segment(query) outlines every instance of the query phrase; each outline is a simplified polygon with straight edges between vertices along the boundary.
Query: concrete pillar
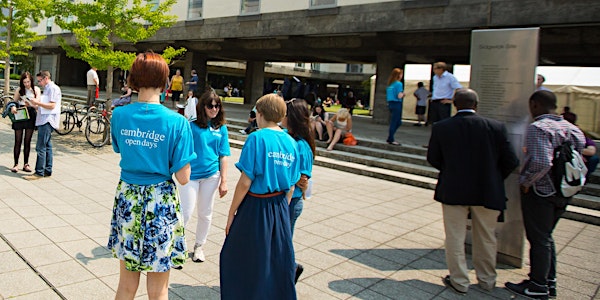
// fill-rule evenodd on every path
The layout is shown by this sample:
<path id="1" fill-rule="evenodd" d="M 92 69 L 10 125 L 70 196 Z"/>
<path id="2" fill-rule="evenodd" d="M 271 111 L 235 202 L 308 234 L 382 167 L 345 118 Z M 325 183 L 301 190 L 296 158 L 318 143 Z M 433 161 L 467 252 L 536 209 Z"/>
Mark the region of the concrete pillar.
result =
<path id="1" fill-rule="evenodd" d="M 246 65 L 246 71 L 244 91 L 244 104 L 255 104 L 258 99 L 263 95 L 264 79 L 264 75 L 265 61 L 248 61 Z"/>
<path id="2" fill-rule="evenodd" d="M 387 81 L 393 68 L 400 68 L 404 69 L 405 60 L 403 55 L 394 51 L 378 51 L 376 61 L 377 64 L 375 90 L 375 96 L 373 108 L 373 122 L 377 124 L 389 124 L 389 110 L 387 106 L 386 95 Z"/>
<path id="3" fill-rule="evenodd" d="M 207 59 L 206 57 L 193 52 L 186 52 L 185 63 L 184 69 L 182 75 L 184 78 L 184 82 L 188 82 L 191 78 L 191 71 L 196 70 L 199 79 L 198 84 L 198 95 L 201 95 L 205 90 L 207 79 Z M 188 85 L 185 85 L 183 99 L 187 98 Z"/>

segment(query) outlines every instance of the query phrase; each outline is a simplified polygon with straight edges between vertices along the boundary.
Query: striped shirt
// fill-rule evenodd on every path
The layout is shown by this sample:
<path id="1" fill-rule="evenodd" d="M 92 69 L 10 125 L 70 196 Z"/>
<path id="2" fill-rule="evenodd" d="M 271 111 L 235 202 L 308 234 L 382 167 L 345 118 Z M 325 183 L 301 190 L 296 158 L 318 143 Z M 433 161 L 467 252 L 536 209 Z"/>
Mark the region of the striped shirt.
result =
<path id="1" fill-rule="evenodd" d="M 553 185 L 551 175 L 552 162 L 554 154 L 554 149 L 565 141 L 571 140 L 576 150 L 581 152 L 585 144 L 585 138 L 582 132 L 579 128 L 564 120 L 562 116 L 547 114 L 536 117 L 533 123 L 528 126 L 526 133 L 525 140 L 526 149 L 525 157 L 519 180 L 520 185 L 527 187 L 533 187 L 534 192 L 540 196 L 547 197 L 557 193 Z"/>

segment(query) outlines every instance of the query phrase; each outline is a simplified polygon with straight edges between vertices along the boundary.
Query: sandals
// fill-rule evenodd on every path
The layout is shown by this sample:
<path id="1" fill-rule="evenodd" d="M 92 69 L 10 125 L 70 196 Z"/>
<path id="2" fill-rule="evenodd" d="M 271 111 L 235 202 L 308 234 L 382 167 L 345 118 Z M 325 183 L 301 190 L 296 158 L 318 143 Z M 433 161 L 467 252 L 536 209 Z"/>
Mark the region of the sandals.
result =
<path id="1" fill-rule="evenodd" d="M 32 170 L 29 165 L 30 164 L 26 164 L 24 165 L 22 170 L 26 172 L 32 172 Z"/>
<path id="2" fill-rule="evenodd" d="M 14 167 L 10 169 L 12 171 L 10 172 L 17 173 L 18 171 L 18 167 L 17 169 L 18 165 L 14 165 Z"/>

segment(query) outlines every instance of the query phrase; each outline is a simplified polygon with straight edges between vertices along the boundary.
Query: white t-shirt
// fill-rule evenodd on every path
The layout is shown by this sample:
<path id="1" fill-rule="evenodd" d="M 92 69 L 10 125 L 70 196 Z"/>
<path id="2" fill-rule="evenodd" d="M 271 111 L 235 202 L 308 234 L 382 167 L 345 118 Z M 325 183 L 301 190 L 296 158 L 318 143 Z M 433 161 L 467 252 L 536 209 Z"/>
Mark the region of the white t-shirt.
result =
<path id="1" fill-rule="evenodd" d="M 90 69 L 87 73 L 87 85 L 97 85 L 97 82 L 99 85 L 99 79 L 97 73 L 94 69 Z"/>

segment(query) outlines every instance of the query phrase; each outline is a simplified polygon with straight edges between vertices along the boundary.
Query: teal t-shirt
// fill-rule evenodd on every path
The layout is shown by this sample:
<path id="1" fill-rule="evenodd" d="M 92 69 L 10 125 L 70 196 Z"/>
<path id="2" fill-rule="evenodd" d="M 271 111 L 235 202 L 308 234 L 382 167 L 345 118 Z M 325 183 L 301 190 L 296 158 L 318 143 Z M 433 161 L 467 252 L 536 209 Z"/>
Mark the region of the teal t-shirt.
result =
<path id="1" fill-rule="evenodd" d="M 160 183 L 171 179 L 173 174 L 196 158 L 193 142 L 191 129 L 188 121 L 182 116 L 159 104 L 151 104 L 138 102 L 114 110 L 111 122 L 111 131 L 112 143 L 114 151 L 121 154 L 121 179 L 129 184 L 147 185 Z"/>
<path id="2" fill-rule="evenodd" d="M 299 156 L 297 142 L 285 132 L 272 129 L 264 128 L 251 133 L 246 140 L 241 153 L 239 161 L 235 165 L 238 169 L 246 174 L 252 181 L 249 191 L 256 194 L 264 194 L 282 191 L 286 192 L 300 179 L 300 168 L 298 158 Z"/>
<path id="3" fill-rule="evenodd" d="M 313 158 L 313 154 L 309 145 L 308 142 L 303 139 L 297 140 L 299 156 L 300 173 L 309 177 L 312 177 Z M 300 188 L 296 185 L 292 198 L 299 198 L 302 196 L 302 192 Z"/>
<path id="4" fill-rule="evenodd" d="M 194 143 L 194 150 L 198 157 L 191 162 L 191 179 L 193 180 L 202 179 L 210 177 L 220 170 L 220 157 L 226 156 L 230 156 L 230 145 L 228 139 L 228 128 L 224 125 L 216 129 L 211 127 L 203 128 L 199 127 L 195 122 L 190 122 Z"/>
<path id="5" fill-rule="evenodd" d="M 395 101 L 403 101 L 403 99 L 398 99 L 398 94 L 404 91 L 402 82 L 398 81 L 395 81 L 386 88 L 386 97 L 388 102 Z"/>

